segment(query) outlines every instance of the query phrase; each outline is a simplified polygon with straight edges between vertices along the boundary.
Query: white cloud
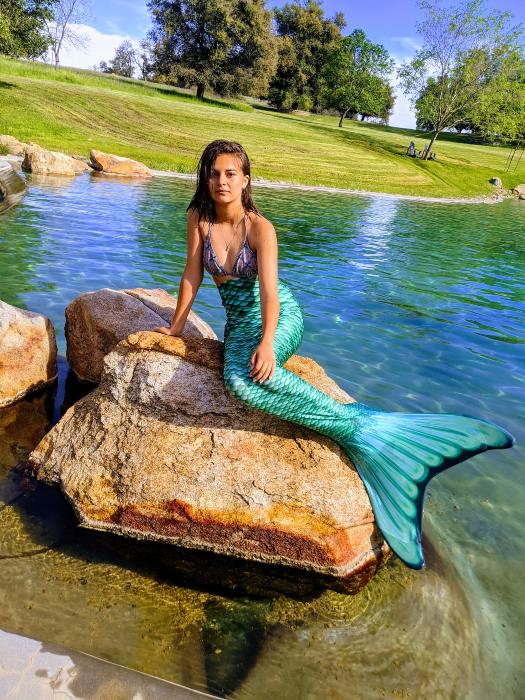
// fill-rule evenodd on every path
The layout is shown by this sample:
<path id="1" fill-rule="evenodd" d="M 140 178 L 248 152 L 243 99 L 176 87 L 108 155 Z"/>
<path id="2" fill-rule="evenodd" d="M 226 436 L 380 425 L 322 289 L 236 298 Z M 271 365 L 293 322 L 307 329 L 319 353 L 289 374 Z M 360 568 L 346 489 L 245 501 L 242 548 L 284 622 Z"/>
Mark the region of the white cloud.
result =
<path id="1" fill-rule="evenodd" d="M 413 37 L 409 36 L 403 36 L 401 37 L 390 37 L 389 41 L 399 45 L 402 50 L 410 52 L 412 54 L 421 49 L 421 45 L 417 39 Z"/>
<path id="2" fill-rule="evenodd" d="M 60 54 L 60 65 L 64 67 L 91 68 L 96 64 L 98 65 L 102 60 L 108 61 L 114 56 L 116 48 L 125 40 L 130 40 L 135 47 L 139 48 L 139 40 L 129 36 L 116 33 L 114 34 L 106 34 L 99 31 L 90 25 L 82 24 L 73 24 L 71 26 L 76 32 L 85 36 L 88 41 L 88 45 L 84 48 L 64 47 Z"/>
<path id="3" fill-rule="evenodd" d="M 389 125 L 392 126 L 416 129 L 416 120 L 414 112 L 408 98 L 404 95 L 399 86 L 395 86 L 395 95 L 396 99 L 392 115 L 389 120 Z"/>

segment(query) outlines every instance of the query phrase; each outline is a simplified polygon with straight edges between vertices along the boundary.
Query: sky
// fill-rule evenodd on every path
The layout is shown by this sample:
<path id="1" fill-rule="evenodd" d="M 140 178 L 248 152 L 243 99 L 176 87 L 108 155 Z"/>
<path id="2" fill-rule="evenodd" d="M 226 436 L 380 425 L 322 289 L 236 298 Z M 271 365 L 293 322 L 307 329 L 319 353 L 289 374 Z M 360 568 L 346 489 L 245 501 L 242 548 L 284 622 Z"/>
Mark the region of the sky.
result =
<path id="1" fill-rule="evenodd" d="M 77 27 L 90 39 L 87 49 L 63 49 L 60 64 L 78 67 L 91 68 L 102 60 L 108 61 L 114 54 L 116 47 L 127 38 L 137 45 L 150 29 L 150 18 L 146 0 L 87 0 L 90 4 L 90 17 Z M 412 57 L 419 45 L 415 26 L 418 16 L 416 0 L 373 0 L 368 2 L 337 0 L 324 0 L 322 6 L 327 17 L 331 17 L 338 11 L 342 11 L 348 24 L 342 34 L 348 34 L 356 28 L 362 28 L 372 41 L 383 44 L 398 64 Z M 389 123 L 393 126 L 415 127 L 415 117 L 408 100 L 396 85 L 396 103 Z M 487 7 L 512 12 L 517 22 L 525 23 L 525 0 L 487 0 Z M 280 7 L 285 4 L 286 0 L 267 0 L 266 7 Z"/>

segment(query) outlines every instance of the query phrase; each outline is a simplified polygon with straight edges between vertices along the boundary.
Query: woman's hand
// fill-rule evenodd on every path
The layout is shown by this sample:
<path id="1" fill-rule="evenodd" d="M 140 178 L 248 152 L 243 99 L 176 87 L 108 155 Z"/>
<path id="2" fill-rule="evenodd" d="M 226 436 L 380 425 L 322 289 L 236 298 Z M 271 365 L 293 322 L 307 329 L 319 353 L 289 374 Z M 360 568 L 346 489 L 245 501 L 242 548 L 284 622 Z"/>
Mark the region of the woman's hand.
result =
<path id="1" fill-rule="evenodd" d="M 151 332 L 161 333 L 167 335 L 173 336 L 178 334 L 173 333 L 170 328 L 166 327 L 158 327 L 151 330 Z"/>
<path id="2" fill-rule="evenodd" d="M 261 341 L 258 346 L 254 349 L 250 359 L 250 364 L 252 368 L 249 375 L 255 381 L 262 382 L 273 377 L 275 370 L 276 360 L 272 342 L 268 341 Z"/>

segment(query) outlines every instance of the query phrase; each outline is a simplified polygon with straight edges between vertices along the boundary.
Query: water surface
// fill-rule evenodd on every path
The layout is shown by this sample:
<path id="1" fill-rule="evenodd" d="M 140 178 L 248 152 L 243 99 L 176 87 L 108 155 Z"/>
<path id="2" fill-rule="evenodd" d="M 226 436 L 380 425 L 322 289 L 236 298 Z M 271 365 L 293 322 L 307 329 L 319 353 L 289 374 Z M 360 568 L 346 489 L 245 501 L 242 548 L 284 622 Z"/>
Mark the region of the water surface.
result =
<path id="1" fill-rule="evenodd" d="M 525 493 L 524 458 L 525 204 L 511 201 L 495 206 L 416 203 L 381 197 L 361 197 L 256 188 L 257 207 L 275 224 L 279 240 L 279 274 L 297 294 L 305 317 L 305 337 L 299 352 L 315 359 L 356 399 L 386 410 L 458 412 L 496 420 L 518 438 L 517 447 L 478 456 L 439 475 L 428 488 L 423 523 L 427 569 L 414 573 L 395 559 L 356 597 L 320 591 L 304 595 L 231 595 L 218 586 L 179 579 L 154 559 L 142 556 L 122 540 L 78 530 L 68 505 L 53 490 L 23 483 L 9 470 L 41 437 L 59 412 L 67 368 L 62 358 L 59 394 L 39 395 L 0 412 L 0 624 L 2 628 L 89 653 L 199 689 L 234 698 L 466 698 L 523 697 L 525 645 L 525 527 L 522 516 Z M 160 287 L 176 294 L 185 259 L 185 209 L 193 191 L 191 183 L 170 178 L 131 182 L 82 175 L 73 180 L 32 178 L 24 203 L 0 217 L 0 299 L 47 315 L 55 325 L 60 353 L 65 356 L 64 307 L 80 293 L 101 288 Z M 224 314 L 214 282 L 207 274 L 193 307 L 223 338 Z"/>

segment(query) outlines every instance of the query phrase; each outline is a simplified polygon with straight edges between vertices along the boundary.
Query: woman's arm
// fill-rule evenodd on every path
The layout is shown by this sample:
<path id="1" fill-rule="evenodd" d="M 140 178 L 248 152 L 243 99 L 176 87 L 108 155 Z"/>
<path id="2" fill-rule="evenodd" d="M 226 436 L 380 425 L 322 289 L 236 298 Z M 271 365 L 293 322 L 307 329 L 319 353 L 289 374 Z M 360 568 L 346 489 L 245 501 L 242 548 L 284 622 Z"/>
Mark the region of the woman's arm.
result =
<path id="1" fill-rule="evenodd" d="M 176 308 L 169 328 L 156 328 L 152 331 L 180 337 L 193 303 L 204 276 L 202 257 L 203 244 L 198 227 L 198 215 L 193 209 L 188 212 L 187 225 L 187 258 L 185 268 L 180 281 Z"/>
<path id="2" fill-rule="evenodd" d="M 250 374 L 254 381 L 262 382 L 273 377 L 276 361 L 273 345 L 280 309 L 278 293 L 278 248 L 276 232 L 272 224 L 267 220 L 263 219 L 258 223 L 257 248 L 257 261 L 260 293 L 262 328 L 262 334 L 261 341 L 252 354 L 250 362 L 252 368 Z"/>

